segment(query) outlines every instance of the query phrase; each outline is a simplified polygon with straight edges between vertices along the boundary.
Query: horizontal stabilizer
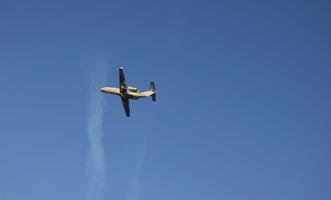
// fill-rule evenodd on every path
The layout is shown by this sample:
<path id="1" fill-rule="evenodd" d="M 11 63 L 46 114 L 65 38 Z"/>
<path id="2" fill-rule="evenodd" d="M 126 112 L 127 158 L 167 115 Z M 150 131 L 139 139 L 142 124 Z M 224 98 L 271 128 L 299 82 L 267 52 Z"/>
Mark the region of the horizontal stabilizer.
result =
<path id="1" fill-rule="evenodd" d="M 155 101 L 156 101 L 156 96 L 155 83 L 152 81 L 150 84 L 150 91 L 151 91 L 154 93 L 150 96 L 152 96 L 152 100 Z"/>

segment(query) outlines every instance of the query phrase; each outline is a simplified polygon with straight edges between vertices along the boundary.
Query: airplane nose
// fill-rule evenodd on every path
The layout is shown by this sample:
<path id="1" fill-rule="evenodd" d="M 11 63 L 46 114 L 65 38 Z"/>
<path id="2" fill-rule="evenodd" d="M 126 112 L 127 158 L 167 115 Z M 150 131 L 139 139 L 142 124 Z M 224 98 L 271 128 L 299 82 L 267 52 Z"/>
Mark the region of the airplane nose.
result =
<path id="1" fill-rule="evenodd" d="M 102 92 L 105 92 L 105 88 L 100 88 L 101 93 Z"/>

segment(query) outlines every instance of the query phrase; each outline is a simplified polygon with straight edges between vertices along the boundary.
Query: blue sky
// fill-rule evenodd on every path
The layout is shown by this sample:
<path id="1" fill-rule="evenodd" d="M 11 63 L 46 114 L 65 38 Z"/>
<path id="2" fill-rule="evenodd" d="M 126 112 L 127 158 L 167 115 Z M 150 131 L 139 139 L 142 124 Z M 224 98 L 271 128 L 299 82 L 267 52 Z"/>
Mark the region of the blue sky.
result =
<path id="1" fill-rule="evenodd" d="M 118 97 L 96 93 L 104 97 L 103 138 L 106 171 L 105 186 L 101 199 L 135 200 L 202 199 L 251 200 L 278 199 L 303 200 L 307 199 L 327 200 L 331 198 L 330 148 L 331 112 L 330 80 L 331 48 L 331 4 L 326 1 L 245 1 L 241 0 L 227 1 L 66 1 L 18 1 L 1 0 L 0 5 L 0 86 L 1 92 L 0 111 L 0 200 L 86 199 L 86 191 L 89 184 L 87 162 L 88 153 L 90 148 L 87 134 L 90 76 L 101 66 L 107 66 L 107 84 L 99 86 L 118 86 L 117 68 L 124 65 L 128 84 L 143 90 L 148 88 L 149 81 L 154 79 L 159 94 L 156 104 L 149 99 L 131 102 L 132 117 L 127 120 Z"/>

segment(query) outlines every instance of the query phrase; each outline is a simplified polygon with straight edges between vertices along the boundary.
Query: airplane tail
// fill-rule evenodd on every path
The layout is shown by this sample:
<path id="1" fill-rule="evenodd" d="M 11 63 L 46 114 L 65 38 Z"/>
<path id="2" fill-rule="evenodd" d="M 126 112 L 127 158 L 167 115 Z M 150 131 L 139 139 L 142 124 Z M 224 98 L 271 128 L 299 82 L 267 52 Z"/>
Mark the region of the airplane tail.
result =
<path id="1" fill-rule="evenodd" d="M 145 92 L 142 92 L 143 95 L 145 95 L 145 97 L 151 96 L 153 101 L 156 101 L 156 94 L 155 85 L 153 81 L 150 83 L 150 90 Z"/>
<path id="2" fill-rule="evenodd" d="M 156 94 L 155 85 L 153 81 L 150 83 L 150 91 L 154 93 L 151 95 L 153 101 L 156 101 Z"/>

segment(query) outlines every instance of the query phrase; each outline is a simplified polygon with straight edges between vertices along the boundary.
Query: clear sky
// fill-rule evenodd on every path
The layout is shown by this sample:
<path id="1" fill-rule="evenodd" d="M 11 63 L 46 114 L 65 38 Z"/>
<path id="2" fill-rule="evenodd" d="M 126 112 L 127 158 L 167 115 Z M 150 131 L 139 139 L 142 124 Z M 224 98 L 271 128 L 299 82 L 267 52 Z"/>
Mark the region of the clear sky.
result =
<path id="1" fill-rule="evenodd" d="M 327 200 L 331 199 L 331 102 L 331 2 L 319 0 L 249 1 L 244 0 L 206 1 L 157 1 L 153 0 L 139 1 L 98 1 L 72 0 L 45 1 L 0 0 L 0 200 L 90 200 L 86 195 L 89 183 L 87 161 L 90 147 L 87 131 L 90 75 L 101 66 L 107 66 L 107 84 L 99 86 L 118 86 L 118 67 L 124 65 L 128 84 L 146 90 L 153 79 L 159 92 L 156 104 L 150 98 L 131 102 L 132 118 L 126 119 L 119 97 L 96 93 L 104 96 L 103 135 L 104 155 L 106 174 L 103 195 L 98 199 L 135 200 L 167 200 L 171 199 L 208 200 Z"/>

